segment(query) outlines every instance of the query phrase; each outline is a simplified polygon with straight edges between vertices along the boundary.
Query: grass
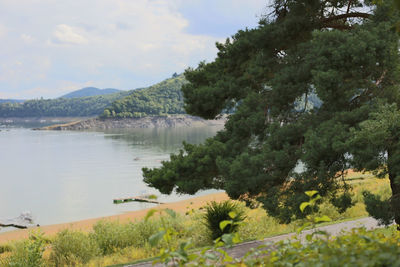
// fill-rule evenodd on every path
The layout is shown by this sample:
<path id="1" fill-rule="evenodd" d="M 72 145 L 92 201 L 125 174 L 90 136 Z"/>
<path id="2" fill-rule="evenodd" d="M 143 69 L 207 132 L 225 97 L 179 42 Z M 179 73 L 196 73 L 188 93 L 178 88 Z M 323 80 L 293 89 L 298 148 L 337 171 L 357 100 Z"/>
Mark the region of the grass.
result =
<path id="1" fill-rule="evenodd" d="M 163 245 L 162 241 L 158 247 L 152 248 L 148 242 L 149 237 L 160 230 L 160 219 L 156 217 L 146 221 L 142 220 L 126 223 L 103 221 L 98 222 L 90 233 L 86 233 L 70 231 L 62 232 L 51 238 L 44 237 L 46 245 L 42 257 L 45 266 L 65 265 L 76 266 L 120 266 L 126 262 L 135 263 L 151 260 Z M 368 216 L 363 203 L 362 192 L 367 190 L 385 197 L 389 197 L 391 193 L 388 179 L 377 179 L 370 174 L 350 173 L 346 179 L 353 187 L 353 200 L 357 203 L 344 213 L 340 215 L 330 203 L 324 202 L 320 207 L 319 213 L 330 217 L 334 221 L 323 225 L 341 222 Z M 239 207 L 246 211 L 246 218 L 237 231 L 244 242 L 294 232 L 302 222 L 297 221 L 289 224 L 280 224 L 266 213 L 262 208 L 250 209 L 238 202 Z M 165 217 L 166 223 L 178 233 L 177 239 L 173 241 L 175 246 L 182 241 L 191 239 L 196 250 L 211 244 L 210 231 L 204 223 L 204 209 L 194 210 L 187 206 L 187 214 L 180 214 L 174 218 Z M 7 244 L 0 246 L 0 262 L 6 260 L 17 260 L 27 253 L 27 246 L 21 245 L 21 241 Z M 29 247 L 35 247 L 35 241 L 30 240 Z M 379 231 L 386 231 L 389 235 L 393 230 L 376 230 Z"/>

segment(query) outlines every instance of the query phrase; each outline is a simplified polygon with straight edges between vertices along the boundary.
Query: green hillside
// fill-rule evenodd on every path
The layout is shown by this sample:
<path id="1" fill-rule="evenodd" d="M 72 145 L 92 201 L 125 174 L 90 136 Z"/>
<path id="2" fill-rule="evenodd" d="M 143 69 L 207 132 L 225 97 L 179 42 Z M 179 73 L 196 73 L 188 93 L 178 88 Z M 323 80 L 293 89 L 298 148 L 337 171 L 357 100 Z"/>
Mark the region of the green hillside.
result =
<path id="1" fill-rule="evenodd" d="M 131 92 L 121 92 L 107 95 L 86 97 L 74 98 L 41 99 L 33 100 L 28 100 L 22 103 L 0 103 L 0 117 L 6 118 L 7 117 L 84 117 L 97 116 L 103 113 L 105 107 L 109 106 L 112 102 L 129 94 Z"/>
<path id="2" fill-rule="evenodd" d="M 145 88 L 127 91 L 123 91 L 106 95 L 81 97 L 67 98 L 28 100 L 22 103 L 10 102 L 4 103 L 0 103 L 0 117 L 6 118 L 11 117 L 90 117 L 102 115 L 104 117 L 115 117 L 119 118 L 126 117 L 139 117 L 148 115 L 179 114 L 185 113 L 183 106 L 183 97 L 180 89 L 185 82 L 183 75 L 179 75 L 161 82 L 155 85 Z"/>
<path id="3" fill-rule="evenodd" d="M 134 91 L 129 95 L 112 103 L 111 106 L 105 109 L 102 117 L 107 118 L 121 118 L 140 117 L 150 115 L 179 114 L 184 114 L 185 112 L 183 105 L 183 95 L 181 91 L 181 86 L 187 82 L 182 74 L 169 79 L 167 79 L 157 84 L 150 87 Z"/>

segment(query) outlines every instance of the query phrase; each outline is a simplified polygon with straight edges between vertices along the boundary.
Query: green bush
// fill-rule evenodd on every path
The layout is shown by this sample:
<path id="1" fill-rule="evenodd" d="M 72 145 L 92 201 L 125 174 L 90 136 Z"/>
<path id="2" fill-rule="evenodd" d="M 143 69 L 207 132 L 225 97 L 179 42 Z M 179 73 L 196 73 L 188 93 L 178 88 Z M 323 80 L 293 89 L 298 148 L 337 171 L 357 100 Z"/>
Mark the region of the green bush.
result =
<path id="1" fill-rule="evenodd" d="M 8 258 L 0 262 L 2 266 L 7 267 L 33 267 L 31 266 L 39 267 L 44 266 L 43 254 L 45 247 L 45 241 L 42 237 L 42 234 L 38 233 L 35 233 L 30 235 L 29 239 L 14 244 L 14 248 L 12 250 L 12 255 Z"/>
<path id="2" fill-rule="evenodd" d="M 211 238 L 214 240 L 220 237 L 224 234 L 231 233 L 236 231 L 238 227 L 238 223 L 242 222 L 245 218 L 244 210 L 240 208 L 238 204 L 232 201 L 228 200 L 219 203 L 214 201 L 208 203 L 205 207 L 204 221 L 206 225 L 209 229 L 211 233 Z M 230 221 L 231 220 L 234 222 L 221 230 L 220 223 L 223 221 Z M 234 216 L 230 217 L 230 213 L 234 212 Z"/>
<path id="3" fill-rule="evenodd" d="M 91 259 L 96 256 L 100 254 L 99 248 L 96 243 L 92 238 L 85 234 L 77 231 L 63 230 L 57 234 L 52 244 L 52 252 L 50 256 L 50 261 L 54 263 L 56 267 L 57 266 L 73 266 L 80 263 L 87 263 Z"/>
<path id="4" fill-rule="evenodd" d="M 349 266 L 400 266 L 400 245 L 399 247 L 400 237 L 399 232 L 389 236 L 378 232 L 369 232 L 362 228 L 353 230 L 351 233 L 334 238 L 326 239 L 315 239 L 305 244 L 299 241 L 285 242 L 281 242 L 274 251 L 266 257 L 250 263 L 248 265 L 277 266 Z"/>
<path id="5" fill-rule="evenodd" d="M 134 225 L 136 235 L 135 240 L 135 244 L 133 244 L 137 247 L 143 247 L 147 244 L 150 237 L 151 236 L 158 231 L 159 225 L 158 223 L 151 220 L 146 221 L 143 220 L 138 222 Z"/>
<path id="6" fill-rule="evenodd" d="M 126 224 L 122 224 L 118 222 L 110 221 L 100 221 L 93 226 L 93 232 L 91 235 L 98 245 L 104 255 L 112 253 L 119 249 L 135 245 L 137 236 L 134 224 L 130 223 Z"/>

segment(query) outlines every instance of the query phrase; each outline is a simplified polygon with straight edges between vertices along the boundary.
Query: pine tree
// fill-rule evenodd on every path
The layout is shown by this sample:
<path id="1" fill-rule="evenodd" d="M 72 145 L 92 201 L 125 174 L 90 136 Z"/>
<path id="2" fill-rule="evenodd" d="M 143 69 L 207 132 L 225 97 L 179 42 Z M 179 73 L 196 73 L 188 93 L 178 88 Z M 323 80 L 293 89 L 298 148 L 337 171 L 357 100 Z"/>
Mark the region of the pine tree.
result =
<path id="1" fill-rule="evenodd" d="M 159 168 L 143 170 L 145 182 L 163 193 L 179 192 L 193 194 L 199 190 L 213 188 L 224 189 L 232 199 L 258 199 L 269 213 L 285 223 L 304 215 L 298 208 L 300 203 L 307 200 L 304 191 L 315 190 L 327 198 L 342 211 L 352 205 L 348 183 L 342 178 L 348 168 L 360 170 L 378 170 L 381 175 L 389 174 L 393 192 L 392 209 L 396 215 L 396 222 L 400 224 L 400 210 L 397 198 L 400 192 L 397 181 L 400 176 L 400 148 L 397 128 L 400 124 L 397 120 L 390 120 L 384 128 L 379 125 L 381 110 L 398 114 L 399 94 L 399 36 L 395 28 L 399 19 L 398 12 L 390 1 L 382 1 L 377 5 L 370 1 L 345 0 L 275 0 L 273 6 L 274 12 L 261 20 L 257 28 L 241 30 L 225 42 L 217 44 L 218 56 L 212 63 L 201 62 L 197 68 L 185 70 L 185 77 L 190 82 L 183 87 L 186 112 L 209 119 L 217 117 L 225 110 L 236 110 L 228 118 L 224 129 L 201 145 L 184 144 L 184 148 Z M 367 146 L 370 127 L 381 127 L 385 138 L 375 137 L 379 142 Z M 304 167 L 301 172 L 296 171 L 296 167 L 300 162 Z"/>

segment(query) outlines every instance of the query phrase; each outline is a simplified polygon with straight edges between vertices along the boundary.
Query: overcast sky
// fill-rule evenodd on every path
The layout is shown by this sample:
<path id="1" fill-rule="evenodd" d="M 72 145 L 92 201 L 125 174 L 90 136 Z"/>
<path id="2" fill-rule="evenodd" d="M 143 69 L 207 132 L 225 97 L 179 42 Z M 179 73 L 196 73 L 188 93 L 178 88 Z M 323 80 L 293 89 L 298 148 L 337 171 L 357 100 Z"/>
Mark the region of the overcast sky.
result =
<path id="1" fill-rule="evenodd" d="M 89 86 L 104 88 L 132 89 L 153 84 L 171 76 L 174 72 L 181 73 L 188 67 L 195 67 L 200 60 L 212 61 L 216 55 L 215 41 L 223 41 L 240 29 L 256 27 L 260 16 L 266 12 L 266 7 L 269 2 L 264 0 L 89 0 L 0 0 L 0 98 L 16 98 L 21 99 L 58 97 L 68 92 Z"/>

